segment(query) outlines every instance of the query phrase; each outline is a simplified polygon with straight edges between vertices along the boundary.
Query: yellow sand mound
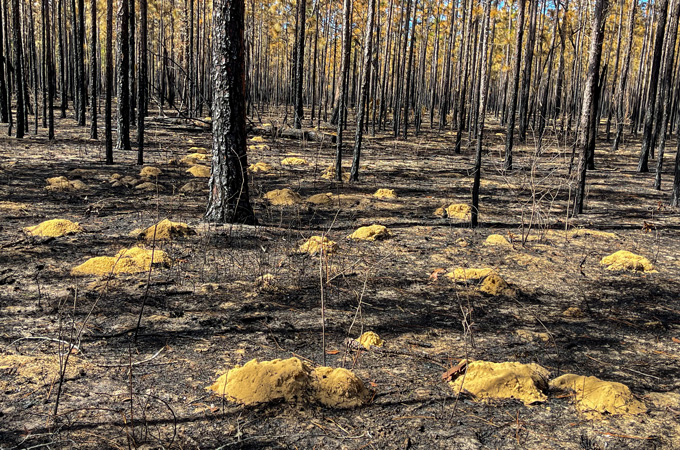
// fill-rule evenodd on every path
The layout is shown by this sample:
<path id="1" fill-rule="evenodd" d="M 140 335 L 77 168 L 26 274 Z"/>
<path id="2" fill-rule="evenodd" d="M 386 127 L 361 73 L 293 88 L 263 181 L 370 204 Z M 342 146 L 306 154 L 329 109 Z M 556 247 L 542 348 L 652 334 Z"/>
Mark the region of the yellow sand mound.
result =
<path id="1" fill-rule="evenodd" d="M 307 253 L 313 255 L 320 253 L 322 251 L 326 253 L 326 254 L 333 253 L 338 250 L 338 245 L 333 241 L 324 236 L 312 236 L 304 243 L 299 247 L 299 252 L 303 253 Z"/>
<path id="2" fill-rule="evenodd" d="M 503 236 L 498 234 L 493 234 L 488 236 L 484 243 L 484 245 L 490 246 L 511 247 L 512 247 L 511 243 Z"/>
<path id="3" fill-rule="evenodd" d="M 606 269 L 616 271 L 624 270 L 644 272 L 655 272 L 654 267 L 649 260 L 641 256 L 625 250 L 620 250 L 604 258 L 600 262 L 601 265 L 607 265 Z"/>
<path id="4" fill-rule="evenodd" d="M 284 158 L 281 162 L 282 165 L 289 165 L 294 166 L 309 165 L 308 161 L 302 158 L 296 157 L 286 157 L 288 158 Z"/>
<path id="5" fill-rule="evenodd" d="M 142 177 L 146 177 L 150 178 L 157 177 L 162 173 L 160 169 L 156 167 L 150 166 L 146 166 L 141 169 L 139 176 Z"/>
<path id="6" fill-rule="evenodd" d="M 154 239 L 154 235 L 156 240 L 169 240 L 195 234 L 195 231 L 185 223 L 173 222 L 168 219 L 164 219 L 156 225 L 153 225 L 146 229 L 141 231 L 138 235 L 138 238 L 150 241 Z"/>
<path id="7" fill-rule="evenodd" d="M 369 350 L 371 346 L 381 347 L 384 345 L 384 341 L 381 339 L 377 333 L 371 331 L 366 331 L 358 338 L 358 342 L 365 348 Z"/>
<path id="8" fill-rule="evenodd" d="M 0 201 L 0 210 L 14 211 L 18 211 L 26 209 L 30 208 L 28 204 L 8 201 Z"/>
<path id="9" fill-rule="evenodd" d="M 348 236 L 349 239 L 358 240 L 374 241 L 378 239 L 385 239 L 390 237 L 391 235 L 389 231 L 385 226 L 381 225 L 372 225 L 358 228 L 355 232 Z"/>
<path id="10" fill-rule="evenodd" d="M 356 375 L 347 369 L 341 368 L 319 367 L 312 372 L 312 380 L 314 395 L 316 400 L 323 405 L 333 408 L 354 408 L 365 404 L 369 399 L 369 393 L 364 384 Z"/>
<path id="11" fill-rule="evenodd" d="M 579 318 L 584 316 L 584 313 L 580 308 L 576 307 L 568 307 L 562 314 L 566 317 Z"/>
<path id="12" fill-rule="evenodd" d="M 72 269 L 71 275 L 106 275 L 110 273 L 134 273 L 145 272 L 150 269 L 152 262 L 152 250 L 138 247 L 135 246 L 129 249 L 124 249 L 120 251 L 113 257 L 104 256 L 91 258 L 84 263 Z M 156 248 L 153 252 L 153 264 L 168 265 L 170 260 L 166 253 Z"/>
<path id="13" fill-rule="evenodd" d="M 317 402 L 329 407 L 338 408 L 350 408 L 363 405 L 369 400 L 369 394 L 362 381 L 351 372 L 345 369 L 334 369 L 327 367 L 320 367 L 314 370 L 297 358 L 259 362 L 253 359 L 243 366 L 237 366 L 218 378 L 208 389 L 234 402 L 249 405 L 278 401 L 295 402 Z"/>
<path id="14" fill-rule="evenodd" d="M 269 150 L 270 150 L 270 146 L 265 144 L 258 144 L 254 145 L 250 145 L 246 147 L 249 152 L 265 152 Z"/>
<path id="15" fill-rule="evenodd" d="M 331 181 L 336 179 L 335 174 L 335 166 L 331 165 L 325 171 L 321 176 L 321 178 L 326 179 Z M 346 172 L 343 169 L 342 174 L 343 183 L 344 182 L 349 182 L 350 174 Z"/>
<path id="16" fill-rule="evenodd" d="M 262 172 L 264 173 L 269 172 L 272 170 L 272 166 L 270 164 L 263 162 L 258 162 L 250 165 L 248 170 L 253 173 Z"/>
<path id="17" fill-rule="evenodd" d="M 480 291 L 486 294 L 493 296 L 498 296 L 502 295 L 511 296 L 515 293 L 510 286 L 501 276 L 493 272 L 485 277 L 480 287 Z"/>
<path id="18" fill-rule="evenodd" d="M 592 376 L 587 377 L 573 374 L 565 374 L 551 381 L 550 386 L 555 389 L 572 391 L 575 393 L 573 399 L 577 407 L 581 412 L 617 415 L 645 413 L 647 409 L 643 403 L 634 398 L 629 388 L 621 383 L 604 381 Z"/>
<path id="19" fill-rule="evenodd" d="M 657 273 L 652 264 L 647 258 L 624 250 L 619 250 L 619 251 L 603 258 L 600 264 L 607 267 L 607 270 L 630 270 L 636 272 L 652 272 Z"/>
<path id="20" fill-rule="evenodd" d="M 495 271 L 490 268 L 456 268 L 455 270 L 446 274 L 447 277 L 455 281 L 476 281 L 488 276 Z"/>
<path id="21" fill-rule="evenodd" d="M 254 143 L 261 143 L 265 142 L 265 139 L 261 136 L 252 136 L 254 137 L 250 138 L 250 141 Z"/>
<path id="22" fill-rule="evenodd" d="M 163 186 L 157 184 L 153 182 L 145 182 L 135 186 L 135 190 L 146 191 L 152 192 L 155 191 L 159 191 L 159 192 L 164 190 Z"/>
<path id="23" fill-rule="evenodd" d="M 306 202 L 309 203 L 317 205 L 325 205 L 333 203 L 332 194 L 333 193 L 322 193 L 320 194 L 316 194 L 311 196 L 306 199 Z"/>
<path id="24" fill-rule="evenodd" d="M 181 157 L 180 163 L 188 165 L 194 165 L 198 162 L 208 161 L 208 155 L 206 154 L 196 153 L 192 153 L 188 155 L 187 155 L 182 158 Z"/>
<path id="25" fill-rule="evenodd" d="M 276 206 L 288 206 L 297 204 L 301 202 L 302 200 L 301 196 L 295 192 L 287 188 L 282 189 L 267 192 L 264 196 L 265 199 L 269 200 L 270 204 Z"/>
<path id="26" fill-rule="evenodd" d="M 209 178 L 211 173 L 210 171 L 210 167 L 202 165 L 196 165 L 185 171 L 187 172 L 198 178 Z"/>
<path id="27" fill-rule="evenodd" d="M 87 185 L 80 180 L 76 180 L 70 181 L 66 177 L 62 176 L 47 178 L 46 180 L 49 185 L 44 188 L 47 190 L 55 191 L 59 191 L 82 190 L 87 189 Z"/>
<path id="28" fill-rule="evenodd" d="M 618 237 L 616 234 L 608 232 L 604 232 L 596 230 L 586 229 L 576 229 L 568 231 L 567 235 L 571 238 L 577 238 L 589 236 L 593 237 L 597 237 L 605 239 L 615 239 Z"/>
<path id="29" fill-rule="evenodd" d="M 189 152 L 192 153 L 208 154 L 208 149 L 207 149 L 203 147 L 191 147 L 190 149 L 189 147 Z"/>
<path id="30" fill-rule="evenodd" d="M 25 231 L 34 236 L 55 237 L 59 237 L 73 233 L 82 232 L 83 228 L 79 226 L 79 224 L 66 219 L 52 219 L 41 223 L 38 225 L 24 228 Z"/>
<path id="31" fill-rule="evenodd" d="M 202 191 L 208 187 L 207 183 L 203 181 L 198 181 L 194 180 L 187 183 L 180 187 L 179 192 L 182 193 L 193 193 Z"/>
<path id="32" fill-rule="evenodd" d="M 43 385 L 47 383 L 48 385 L 57 381 L 60 375 L 60 358 L 55 354 L 53 355 L 25 356 L 26 355 L 0 355 L 0 373 L 13 374 L 7 377 L 3 376 L 0 380 L 0 386 L 3 390 L 27 383 Z M 65 377 L 72 379 L 78 377 L 83 371 L 90 371 L 94 369 L 94 365 L 82 360 L 73 354 L 69 359 L 66 369 Z"/>
<path id="33" fill-rule="evenodd" d="M 484 361 L 475 361 L 468 364 L 466 375 L 459 377 L 450 384 L 455 392 L 466 391 L 478 399 L 516 399 L 521 401 L 526 405 L 547 400 L 547 396 L 542 392 L 548 389 L 547 380 L 550 372 L 537 364 L 523 364 L 516 362 L 495 363 Z"/>
<path id="34" fill-rule="evenodd" d="M 394 199 L 398 197 L 394 190 L 390 189 L 382 188 L 376 191 L 373 195 L 375 198 L 382 199 Z"/>
<path id="35" fill-rule="evenodd" d="M 452 204 L 447 207 L 441 207 L 435 210 L 434 214 L 438 216 L 444 217 L 455 218 L 465 220 L 469 219 L 469 217 L 471 210 L 471 206 L 464 204 Z"/>

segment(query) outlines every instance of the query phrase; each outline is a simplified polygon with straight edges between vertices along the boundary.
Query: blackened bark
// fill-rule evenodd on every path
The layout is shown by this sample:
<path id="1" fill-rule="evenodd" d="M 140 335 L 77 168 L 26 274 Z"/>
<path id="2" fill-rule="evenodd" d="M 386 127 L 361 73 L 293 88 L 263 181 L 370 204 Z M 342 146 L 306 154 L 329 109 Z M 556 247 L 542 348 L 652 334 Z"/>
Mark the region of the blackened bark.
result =
<path id="1" fill-rule="evenodd" d="M 526 41 L 525 58 L 525 62 L 522 81 L 522 87 L 519 102 L 519 122 L 518 139 L 521 143 L 526 141 L 526 135 L 528 124 L 528 115 L 530 88 L 535 39 L 536 29 L 536 19 L 538 7 L 538 0 L 527 0 L 531 3 L 529 33 Z"/>
<path id="2" fill-rule="evenodd" d="M 510 101 L 508 109 L 507 131 L 506 136 L 504 170 L 512 170 L 512 154 L 516 112 L 517 105 L 521 64 L 522 44 L 524 29 L 525 5 L 525 0 L 519 0 L 519 8 L 517 20 L 517 27 L 515 39 L 515 51 L 513 72 L 510 96 Z"/>
<path id="3" fill-rule="evenodd" d="M 55 79 L 52 49 L 52 34 L 49 6 L 48 0 L 43 0 L 42 8 L 43 6 L 44 27 L 46 31 L 45 36 L 45 70 L 47 90 L 47 105 L 48 127 L 48 138 L 50 141 L 55 139 L 54 124 L 54 105 L 55 83 Z"/>
<path id="4" fill-rule="evenodd" d="M 145 116 L 147 90 L 147 48 L 148 30 L 147 19 L 148 13 L 147 0 L 139 0 L 140 14 L 140 47 L 138 71 L 137 104 L 137 133 L 138 155 L 137 164 L 141 165 L 145 162 L 143 156 L 144 150 Z"/>
<path id="5" fill-rule="evenodd" d="M 20 27 L 20 13 L 19 0 L 13 0 L 13 28 L 14 50 L 14 64 L 16 87 L 17 106 L 16 135 L 17 138 L 23 138 L 25 133 L 26 126 L 25 117 L 24 93 L 25 91 L 24 86 L 25 80 L 22 61 L 22 43 Z"/>
<path id="6" fill-rule="evenodd" d="M 617 151 L 622 138 L 624 122 L 624 96 L 628 78 L 631 55 L 631 50 L 634 36 L 635 16 L 635 11 L 637 6 L 638 0 L 632 0 L 628 18 L 627 28 L 628 32 L 626 44 L 624 52 L 625 57 L 622 67 L 622 71 L 617 90 L 616 113 L 616 132 L 612 148 L 613 152 Z"/>
<path id="7" fill-rule="evenodd" d="M 129 106 L 129 119 L 131 123 L 135 123 L 135 110 L 136 104 L 134 100 L 136 96 L 135 69 L 135 30 L 136 26 L 135 9 L 135 0 L 129 0 L 128 23 L 128 59 L 129 63 L 128 67 L 129 73 L 128 77 L 129 89 L 129 99 L 130 97 Z"/>
<path id="8" fill-rule="evenodd" d="M 366 31 L 365 37 L 363 65 L 361 79 L 361 84 L 359 96 L 359 103 L 357 111 L 357 117 L 356 134 L 353 152 L 353 160 L 350 175 L 350 181 L 354 182 L 358 181 L 361 147 L 363 135 L 364 115 L 364 107 L 368 99 L 368 86 L 371 68 L 372 39 L 374 19 L 375 0 L 369 0 Z"/>
<path id="9" fill-rule="evenodd" d="M 107 0 L 106 23 L 106 63 L 105 74 L 106 82 L 105 105 L 105 144 L 106 164 L 113 164 L 113 148 L 112 125 L 112 103 L 113 81 L 113 46 L 112 42 L 113 26 L 113 0 Z"/>
<path id="10" fill-rule="evenodd" d="M 302 128 L 303 110 L 303 102 L 304 56 L 305 32 L 306 6 L 306 0 L 298 0 L 298 8 L 299 12 L 298 23 L 298 34 L 297 39 L 295 85 L 295 109 L 294 126 L 297 130 Z"/>
<path id="11" fill-rule="evenodd" d="M 214 98 L 212 104 L 213 143 L 211 176 L 209 182 L 209 197 L 207 211 L 205 217 L 209 222 L 252 224 L 257 223 L 249 198 L 246 147 L 245 65 L 244 46 L 244 0 L 213 0 L 213 64 L 212 77 Z"/>
<path id="12" fill-rule="evenodd" d="M 129 48 L 128 31 L 129 5 L 128 0 L 119 0 L 118 21 L 117 46 L 117 80 L 118 102 L 118 129 L 117 148 L 127 150 L 131 149 L 129 134 L 130 124 L 130 112 L 129 105 L 130 101 L 129 82 Z"/>
<path id="13" fill-rule="evenodd" d="M 96 44 L 97 40 L 97 23 L 96 12 L 97 8 L 96 4 L 96 0 L 91 0 L 91 26 L 90 49 L 90 67 L 91 89 L 91 118 L 90 139 L 98 139 L 97 120 L 97 108 L 98 104 L 97 97 L 98 73 L 97 66 L 97 48 Z"/>
<path id="14" fill-rule="evenodd" d="M 340 88 L 337 106 L 337 114 L 335 111 L 333 116 L 337 121 L 336 163 L 335 174 L 336 180 L 342 182 L 342 136 L 347 98 L 347 81 L 349 69 L 349 60 L 351 43 L 350 39 L 351 35 L 350 31 L 351 27 L 350 16 L 351 0 L 343 0 L 343 7 L 342 47 L 342 56 L 341 71 L 339 83 Z"/>
<path id="15" fill-rule="evenodd" d="M 659 0 L 658 19 L 657 31 L 651 70 L 647 107 L 645 115 L 642 144 L 637 172 L 648 172 L 648 163 L 650 151 L 654 144 L 655 137 L 653 131 L 654 113 L 656 109 L 657 91 L 661 60 L 663 51 L 666 20 L 668 5 L 668 0 Z"/>
<path id="16" fill-rule="evenodd" d="M 2 28 L 3 18 L 2 9 L 0 6 L 0 122 L 5 123 L 9 122 L 9 116 L 7 100 L 8 95 L 5 77 L 5 58 L 3 50 L 3 26 Z M 3 20 L 7 20 L 6 16 Z"/>
<path id="17" fill-rule="evenodd" d="M 87 87 L 85 72 L 85 51 L 84 47 L 85 39 L 84 2 L 84 0 L 78 0 L 78 20 L 76 44 L 77 48 L 77 67 L 78 79 L 79 81 L 76 87 L 79 91 L 78 113 L 77 115 L 78 125 L 84 126 L 86 121 Z"/>
<path id="18" fill-rule="evenodd" d="M 583 213 L 583 209 L 585 194 L 586 173 L 588 154 L 588 132 L 592 107 L 598 82 L 604 34 L 604 18 L 607 0 L 596 0 L 595 7 L 593 13 L 591 37 L 589 52 L 589 58 L 586 83 L 583 93 L 583 99 L 579 127 L 579 131 L 576 143 L 576 148 L 580 153 L 578 168 L 578 175 L 576 191 L 572 215 L 576 216 Z"/>

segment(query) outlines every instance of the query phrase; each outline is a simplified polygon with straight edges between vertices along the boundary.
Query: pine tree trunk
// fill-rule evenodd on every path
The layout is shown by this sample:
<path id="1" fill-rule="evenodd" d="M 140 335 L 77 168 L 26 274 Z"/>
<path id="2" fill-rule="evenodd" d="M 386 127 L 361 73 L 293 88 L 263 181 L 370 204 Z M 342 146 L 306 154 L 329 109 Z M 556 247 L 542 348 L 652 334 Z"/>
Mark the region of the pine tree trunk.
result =
<path id="1" fill-rule="evenodd" d="M 350 175 L 350 181 L 354 182 L 358 181 L 361 148 L 363 135 L 364 115 L 364 106 L 368 99 L 368 84 L 370 76 L 372 49 L 372 39 L 374 20 L 375 0 L 369 0 L 368 6 L 366 31 L 364 45 L 364 53 L 360 92 L 359 97 L 359 103 L 357 111 L 357 117 L 356 134 L 353 152 L 353 160 Z"/>
<path id="2" fill-rule="evenodd" d="M 596 0 L 592 21 L 591 41 L 588 55 L 589 59 L 588 66 L 586 83 L 583 93 L 583 99 L 579 125 L 579 131 L 576 143 L 576 148 L 580 154 L 578 166 L 578 177 L 573 210 L 571 215 L 576 216 L 583 213 L 583 209 L 585 194 L 586 171 L 588 155 L 588 131 L 590 123 L 590 118 L 599 76 L 599 69 L 601 60 L 604 35 L 604 25 L 605 21 L 604 17 L 606 8 L 607 0 Z"/>
<path id="3" fill-rule="evenodd" d="M 113 82 L 113 46 L 112 42 L 113 26 L 113 0 L 107 0 L 106 21 L 106 61 L 105 74 L 106 82 L 105 105 L 105 146 L 106 164 L 113 164 L 113 148 L 112 125 L 112 104 Z"/>
<path id="4" fill-rule="evenodd" d="M 209 197 L 207 211 L 205 217 L 207 221 L 222 223 L 237 223 L 253 225 L 257 223 L 249 198 L 246 145 L 245 70 L 244 45 L 244 0 L 213 0 L 213 37 L 212 78 L 214 97 L 212 104 L 213 143 L 211 176 L 209 182 Z"/>
<path id="5" fill-rule="evenodd" d="M 654 117 L 656 109 L 657 91 L 661 60 L 663 51 L 667 11 L 668 7 L 668 0 L 659 0 L 658 9 L 658 21 L 650 79 L 647 107 L 645 115 L 642 145 L 637 172 L 648 172 L 648 161 L 651 148 L 654 146 L 656 137 L 653 132 Z"/>
<path id="6" fill-rule="evenodd" d="M 96 18 L 97 7 L 96 0 L 91 0 L 91 27 L 90 50 L 90 67 L 91 89 L 91 118 L 90 139 L 98 139 L 97 120 L 97 116 L 98 98 L 97 93 L 98 79 L 97 48 L 96 44 L 97 40 L 97 16 Z"/>
<path id="7" fill-rule="evenodd" d="M 20 5 L 19 0 L 13 0 L 13 28 L 14 50 L 14 66 L 16 86 L 17 107 L 16 134 L 16 138 L 23 138 L 25 133 L 26 126 L 25 117 L 24 92 L 25 92 L 24 86 L 25 80 L 22 62 L 22 43 L 20 27 Z"/>
<path id="8" fill-rule="evenodd" d="M 295 107 L 294 128 L 301 129 L 304 112 L 303 107 L 303 101 L 304 55 L 305 33 L 306 5 L 306 0 L 298 0 L 298 31 L 296 49 L 295 80 Z"/>
<path id="9" fill-rule="evenodd" d="M 343 0 L 343 7 L 342 46 L 342 57 L 339 86 L 340 88 L 337 113 L 332 114 L 337 121 L 337 128 L 335 177 L 337 181 L 342 182 L 342 136 L 347 98 L 347 81 L 349 69 L 349 62 L 351 43 L 351 23 L 350 18 L 351 0 Z"/>
<path id="10" fill-rule="evenodd" d="M 129 14 L 128 5 L 128 0 L 119 0 L 118 21 L 117 46 L 117 81 L 118 103 L 118 132 L 117 149 L 130 150 L 131 147 L 129 135 L 130 125 L 130 110 L 129 105 L 130 101 L 129 82 L 129 61 L 128 18 Z"/>
<path id="11" fill-rule="evenodd" d="M 147 49 L 148 31 L 147 18 L 148 14 L 147 7 L 147 0 L 139 0 L 140 18 L 140 25 L 139 34 L 140 48 L 138 69 L 137 106 L 137 137 L 138 153 L 137 164 L 140 165 L 144 164 L 144 157 L 145 119 L 147 91 Z"/>
<path id="12" fill-rule="evenodd" d="M 47 102 L 48 130 L 48 138 L 51 142 L 55 138 L 54 121 L 54 106 L 55 80 L 53 59 L 52 50 L 52 33 L 50 17 L 49 4 L 48 0 L 43 0 L 43 8 L 44 26 L 46 31 L 44 44 L 45 46 L 45 71 L 47 90 Z"/>
<path id="13" fill-rule="evenodd" d="M 519 101 L 519 112 L 518 110 L 519 122 L 518 139 L 521 143 L 526 141 L 526 135 L 528 124 L 528 115 L 530 88 L 535 40 L 536 28 L 536 19 L 538 7 L 538 0 L 527 0 L 531 3 L 530 16 L 529 33 L 527 37 L 526 44 L 525 54 L 524 58 L 525 62 L 522 81 L 522 86 Z"/>
<path id="14" fill-rule="evenodd" d="M 518 101 L 518 97 L 520 74 L 521 64 L 522 44 L 524 29 L 525 7 L 525 0 L 519 0 L 519 10 L 517 20 L 517 29 L 515 39 L 515 50 L 514 63 L 510 96 L 510 100 L 508 108 L 508 115 L 505 148 L 505 153 L 504 170 L 512 170 L 512 155 L 514 135 L 516 111 Z"/>
<path id="15" fill-rule="evenodd" d="M 625 57 L 623 62 L 621 75 L 617 89 L 616 114 L 616 132 L 612 148 L 612 152 L 616 152 L 621 141 L 623 132 L 624 120 L 624 105 L 625 93 L 631 60 L 631 50 L 633 42 L 635 22 L 635 11 L 637 6 L 638 0 L 632 0 L 628 18 L 628 23 L 627 27 L 628 33 L 624 53 Z"/>

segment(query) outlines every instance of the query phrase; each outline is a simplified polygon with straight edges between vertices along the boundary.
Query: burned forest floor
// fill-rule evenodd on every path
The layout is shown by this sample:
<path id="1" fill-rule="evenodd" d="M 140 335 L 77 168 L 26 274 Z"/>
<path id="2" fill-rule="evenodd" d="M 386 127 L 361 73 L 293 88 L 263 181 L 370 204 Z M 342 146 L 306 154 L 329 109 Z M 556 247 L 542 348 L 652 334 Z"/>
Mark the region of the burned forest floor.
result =
<path id="1" fill-rule="evenodd" d="M 514 171 L 501 171 L 505 132 L 494 119 L 486 129 L 478 228 L 471 228 L 465 207 L 437 209 L 470 204 L 474 145 L 464 138 L 462 154 L 453 153 L 453 133 L 424 129 L 402 141 L 387 133 L 365 134 L 359 183 L 338 183 L 323 177 L 335 159 L 333 144 L 249 134 L 248 164 L 264 163 L 251 172 L 250 194 L 259 226 L 206 224 L 202 219 L 207 205 L 211 139 L 206 123 L 153 118 L 148 121 L 146 165 L 159 171 L 136 166 L 136 151 L 114 151 L 115 165 L 104 165 L 104 145 L 70 119 L 58 119 L 55 142 L 49 143 L 44 129 L 21 140 L 7 137 L 4 124 L 0 132 L 0 448 L 250 448 L 671 449 L 680 447 L 680 224 L 677 211 L 668 207 L 675 151 L 667 153 L 662 192 L 652 189 L 654 173 L 636 174 L 639 138 L 630 137 L 615 154 L 605 140 L 598 140 L 595 171 L 588 171 L 586 209 L 576 220 L 568 217 L 576 180 L 568 172 L 572 146 L 549 133 L 540 150 L 532 137 L 515 148 Z M 240 405 L 207 390 L 220 375 L 253 359 L 262 361 L 297 357 L 310 367 L 324 366 L 350 368 L 368 388 L 371 398 L 362 406 L 345 410 L 299 400 Z M 480 399 L 467 390 L 458 393 L 441 376 L 464 359 L 475 361 L 534 363 L 548 370 L 550 380 L 569 372 L 624 384 L 647 411 L 637 414 L 592 413 L 578 407 L 578 395 L 543 386 L 545 400 L 531 403 L 512 398 Z M 167 258 L 138 273 L 83 274 L 72 270 L 94 257 L 121 258 L 119 251 L 136 246 Z M 600 260 L 622 249 L 646 258 L 651 266 L 644 270 L 609 270 Z M 139 232 L 165 219 L 187 224 L 191 231 L 174 239 L 140 238 Z M 25 229 L 51 219 L 69 219 L 83 229 L 60 237 L 37 236 Z M 483 279 L 446 275 L 487 267 L 509 284 L 497 292 L 480 289 Z M 338 244 L 332 252 L 305 254 L 299 248 L 311 236 L 324 236 Z M 347 239 L 357 228 L 369 225 L 383 225 L 389 235 L 374 241 Z M 345 344 L 368 331 L 378 333 L 385 346 L 358 350 Z M 378 189 L 392 189 L 397 197 L 374 197 Z M 349 172 L 350 148 L 343 159 Z M 353 143 L 352 126 L 344 138 Z"/>

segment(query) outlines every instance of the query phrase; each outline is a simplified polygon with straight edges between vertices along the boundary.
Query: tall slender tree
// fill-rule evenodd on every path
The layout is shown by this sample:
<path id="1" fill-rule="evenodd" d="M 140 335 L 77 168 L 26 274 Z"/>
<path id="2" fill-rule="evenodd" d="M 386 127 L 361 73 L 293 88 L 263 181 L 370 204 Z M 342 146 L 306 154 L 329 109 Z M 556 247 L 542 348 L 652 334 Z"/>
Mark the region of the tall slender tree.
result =
<path id="1" fill-rule="evenodd" d="M 522 44 L 524 29 L 525 5 L 525 0 L 518 0 L 518 8 L 517 25 L 515 39 L 515 53 L 513 61 L 513 71 L 510 95 L 510 101 L 508 107 L 508 115 L 505 148 L 505 153 L 504 170 L 512 170 L 512 153 L 514 141 L 514 135 L 516 111 L 518 99 L 518 95 L 521 65 Z"/>
<path id="2" fill-rule="evenodd" d="M 131 145 L 129 136 L 130 126 L 130 112 L 129 105 L 130 101 L 129 82 L 129 48 L 128 31 L 129 5 L 128 0 L 119 0 L 118 19 L 117 48 L 117 81 L 118 103 L 118 128 L 117 149 L 131 150 Z"/>
<path id="3" fill-rule="evenodd" d="M 342 47 L 342 59 L 339 84 L 341 88 L 340 93 L 337 114 L 337 132 L 336 149 L 335 176 L 336 180 L 342 182 L 342 142 L 345 113 L 347 102 L 347 91 L 351 42 L 351 24 L 350 20 L 351 14 L 351 0 L 343 0 L 343 7 Z"/>
<path id="4" fill-rule="evenodd" d="M 25 82 L 22 57 L 23 49 L 21 35 L 20 5 L 19 0 L 13 0 L 13 32 L 14 54 L 14 69 L 15 73 L 17 105 L 16 134 L 16 138 L 23 138 L 26 130 L 25 104 L 25 100 L 24 96 L 25 92 L 24 86 Z"/>
<path id="5" fill-rule="evenodd" d="M 148 7 L 147 0 L 139 0 L 140 22 L 139 32 L 140 34 L 139 38 L 140 46 L 138 70 L 137 102 L 137 137 L 138 153 L 137 164 L 142 165 L 144 162 L 144 141 L 146 108 L 147 86 L 147 73 L 148 69 L 147 64 L 148 16 Z"/>
<path id="6" fill-rule="evenodd" d="M 106 82 L 105 105 L 105 146 L 106 164 L 113 164 L 113 147 L 112 124 L 112 105 L 113 83 L 113 45 L 112 41 L 113 29 L 113 0 L 107 0 L 106 19 L 106 61 L 105 74 Z"/>
<path id="7" fill-rule="evenodd" d="M 90 49 L 90 68 L 91 90 L 91 118 L 90 139 L 98 139 L 97 120 L 98 94 L 97 93 L 98 78 L 97 49 L 97 4 L 96 0 L 91 0 L 90 10 L 91 14 L 91 26 Z"/>
<path id="8" fill-rule="evenodd" d="M 303 97 L 304 61 L 305 33 L 306 0 L 298 0 L 298 31 L 296 48 L 295 81 L 295 106 L 294 127 L 298 129 L 302 129 L 302 122 L 304 113 L 303 108 Z"/>
<path id="9" fill-rule="evenodd" d="M 624 111 L 625 91 L 627 83 L 631 58 L 631 51 L 634 37 L 635 17 L 635 11 L 639 0 L 632 0 L 629 12 L 627 24 L 627 37 L 624 52 L 624 61 L 622 67 L 622 71 L 616 93 L 617 97 L 615 106 L 616 110 L 616 131 L 612 148 L 613 152 L 617 151 L 622 138 L 624 122 Z"/>
<path id="10" fill-rule="evenodd" d="M 214 97 L 212 106 L 213 132 L 212 166 L 209 184 L 209 199 L 205 219 L 212 222 L 253 224 L 257 223 L 249 198 L 246 146 L 245 67 L 244 44 L 244 0 L 213 0 L 213 38 L 212 77 Z"/>

